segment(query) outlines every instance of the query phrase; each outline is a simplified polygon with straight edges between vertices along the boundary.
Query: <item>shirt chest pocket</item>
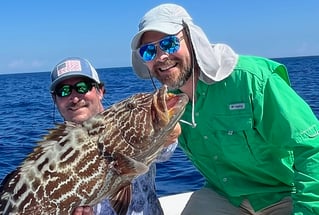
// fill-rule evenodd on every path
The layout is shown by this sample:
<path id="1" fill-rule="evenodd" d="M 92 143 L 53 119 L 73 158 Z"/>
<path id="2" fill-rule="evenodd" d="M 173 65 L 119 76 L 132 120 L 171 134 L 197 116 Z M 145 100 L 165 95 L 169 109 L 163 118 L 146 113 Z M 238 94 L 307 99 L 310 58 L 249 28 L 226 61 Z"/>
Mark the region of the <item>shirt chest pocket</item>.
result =
<path id="1" fill-rule="evenodd" d="M 256 153 L 259 149 L 258 148 L 258 144 L 255 140 L 260 138 L 257 132 L 253 127 L 253 119 L 251 114 L 245 114 L 223 115 L 214 116 L 210 118 L 208 128 L 211 135 L 211 140 L 218 150 L 219 152 L 219 158 L 235 163 L 235 165 L 247 165 L 248 162 L 251 166 L 251 162 L 256 162 Z"/>

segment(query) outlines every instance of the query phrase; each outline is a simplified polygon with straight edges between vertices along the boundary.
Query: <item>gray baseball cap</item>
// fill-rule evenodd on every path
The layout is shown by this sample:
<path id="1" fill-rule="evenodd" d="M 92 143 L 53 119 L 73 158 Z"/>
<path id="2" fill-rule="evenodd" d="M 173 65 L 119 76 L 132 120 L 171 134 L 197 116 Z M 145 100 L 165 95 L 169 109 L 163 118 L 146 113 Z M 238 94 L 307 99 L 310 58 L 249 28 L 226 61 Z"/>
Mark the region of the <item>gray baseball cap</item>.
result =
<path id="1" fill-rule="evenodd" d="M 59 62 L 54 68 L 51 73 L 51 80 L 52 82 L 50 87 L 50 91 L 54 91 L 55 87 L 60 83 L 65 80 L 72 77 L 85 77 L 90 79 L 99 84 L 100 84 L 100 80 L 98 74 L 95 69 L 88 60 L 78 57 L 68 57 Z"/>

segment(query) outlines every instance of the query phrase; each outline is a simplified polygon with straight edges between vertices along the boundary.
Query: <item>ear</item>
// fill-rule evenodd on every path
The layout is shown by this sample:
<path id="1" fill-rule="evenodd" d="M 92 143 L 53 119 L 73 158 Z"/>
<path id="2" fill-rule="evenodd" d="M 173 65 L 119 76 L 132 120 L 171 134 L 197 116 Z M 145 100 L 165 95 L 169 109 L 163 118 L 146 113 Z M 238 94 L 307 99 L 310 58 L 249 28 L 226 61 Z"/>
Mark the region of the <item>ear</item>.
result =
<path id="1" fill-rule="evenodd" d="M 100 91 L 101 89 L 103 96 L 106 92 L 106 90 L 104 86 L 101 86 Z"/>
<path id="2" fill-rule="evenodd" d="M 101 102 L 104 96 L 105 90 L 103 86 L 98 86 L 100 87 L 95 87 L 95 89 L 96 93 L 100 100 Z"/>
<path id="3" fill-rule="evenodd" d="M 99 93 L 100 93 L 102 99 L 103 97 L 106 92 L 105 87 L 102 85 L 103 86 L 99 86 L 99 88 L 96 88 Z"/>

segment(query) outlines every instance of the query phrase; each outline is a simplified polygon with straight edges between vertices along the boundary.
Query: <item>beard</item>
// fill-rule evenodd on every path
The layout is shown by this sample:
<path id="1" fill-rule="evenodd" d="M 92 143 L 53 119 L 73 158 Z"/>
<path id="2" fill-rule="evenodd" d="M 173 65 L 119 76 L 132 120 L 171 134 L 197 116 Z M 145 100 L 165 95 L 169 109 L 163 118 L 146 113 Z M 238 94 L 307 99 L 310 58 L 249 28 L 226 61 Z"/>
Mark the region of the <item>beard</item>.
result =
<path id="1" fill-rule="evenodd" d="M 166 76 L 162 76 L 156 75 L 157 76 L 156 79 L 158 79 L 162 84 L 166 84 L 168 87 L 168 89 L 173 90 L 181 88 L 188 80 L 191 77 L 192 73 L 192 69 L 189 67 L 188 67 L 184 69 L 176 76 L 175 74 L 171 74 Z"/>

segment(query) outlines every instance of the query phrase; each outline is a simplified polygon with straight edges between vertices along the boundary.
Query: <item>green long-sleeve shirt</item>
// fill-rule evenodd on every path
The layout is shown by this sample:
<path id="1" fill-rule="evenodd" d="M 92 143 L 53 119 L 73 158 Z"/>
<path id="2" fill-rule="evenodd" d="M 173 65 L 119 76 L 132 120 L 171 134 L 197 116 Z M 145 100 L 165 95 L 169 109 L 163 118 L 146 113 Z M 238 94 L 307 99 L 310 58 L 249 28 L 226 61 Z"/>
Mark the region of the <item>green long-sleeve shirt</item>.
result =
<path id="1" fill-rule="evenodd" d="M 292 196 L 294 203 L 294 213 L 313 214 L 319 214 L 319 123 L 311 109 L 301 97 L 290 87 L 286 68 L 279 63 L 262 58 L 246 56 L 240 56 L 236 67 L 231 75 L 222 81 L 208 85 L 199 80 L 196 89 L 195 120 L 197 124 L 196 129 L 182 123 L 182 133 L 179 139 L 179 143 L 192 162 L 206 178 L 207 185 L 228 198 L 233 204 L 238 206 L 244 199 L 248 199 L 254 208 L 258 210 L 276 202 L 286 196 Z M 187 106 L 182 119 L 190 122 L 192 117 L 192 106 L 191 101 Z"/>

